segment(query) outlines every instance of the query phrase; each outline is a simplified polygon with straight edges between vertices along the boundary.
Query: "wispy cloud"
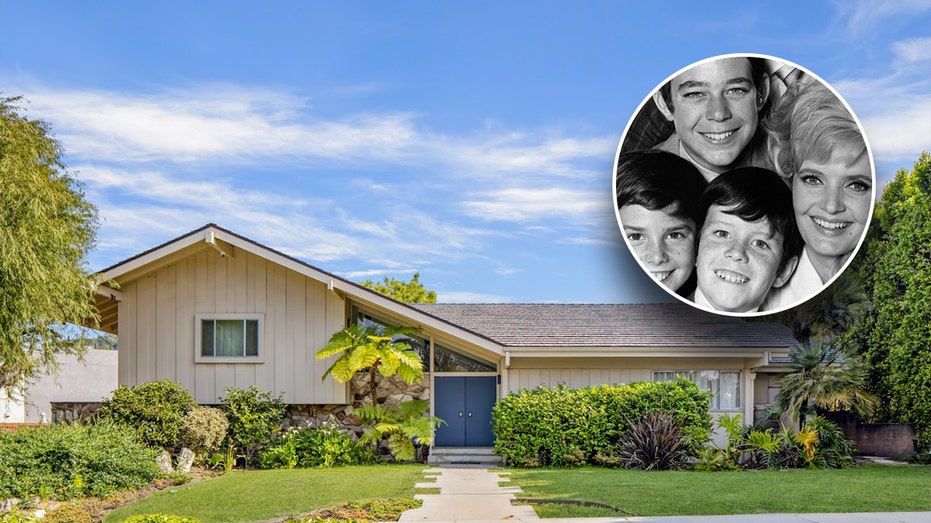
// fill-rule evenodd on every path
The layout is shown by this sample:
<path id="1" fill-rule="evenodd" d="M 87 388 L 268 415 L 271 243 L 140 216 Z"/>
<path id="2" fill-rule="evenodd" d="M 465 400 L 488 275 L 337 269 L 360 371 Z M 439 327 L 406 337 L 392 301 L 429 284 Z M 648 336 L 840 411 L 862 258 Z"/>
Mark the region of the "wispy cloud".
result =
<path id="1" fill-rule="evenodd" d="M 597 192 L 555 187 L 520 187 L 518 188 L 509 188 L 473 195 L 472 199 L 464 201 L 462 205 L 468 215 L 484 220 L 493 221 L 529 222 L 545 217 L 569 217 L 586 222 L 604 208 L 605 197 Z"/>
<path id="2" fill-rule="evenodd" d="M 931 60 L 931 37 L 925 37 L 921 38 L 917 38 L 896 42 L 891 46 L 896 56 L 896 62 L 899 64 L 909 65 L 918 62 L 928 61 Z"/>
<path id="3" fill-rule="evenodd" d="M 840 91 L 859 117 L 865 129 L 875 156 L 887 161 L 905 161 L 914 160 L 922 150 L 931 150 L 931 78 L 926 72 L 931 65 L 931 38 L 918 38 L 891 43 L 895 58 L 888 70 L 876 72 L 874 77 L 842 79 L 832 84 Z"/>
<path id="4" fill-rule="evenodd" d="M 905 15 L 914 15 L 931 10 L 931 0 L 903 0 L 887 1 L 865 0 L 834 2 L 840 12 L 840 21 L 848 32 L 854 36 L 860 35 L 870 30 L 890 17 Z"/>

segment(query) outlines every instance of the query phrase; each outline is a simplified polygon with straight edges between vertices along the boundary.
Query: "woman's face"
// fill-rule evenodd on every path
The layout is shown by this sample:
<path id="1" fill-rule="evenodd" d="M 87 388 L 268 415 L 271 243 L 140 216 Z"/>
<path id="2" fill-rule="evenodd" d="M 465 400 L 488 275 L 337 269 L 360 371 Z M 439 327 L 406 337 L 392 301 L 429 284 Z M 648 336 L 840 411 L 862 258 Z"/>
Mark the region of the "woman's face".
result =
<path id="1" fill-rule="evenodd" d="M 792 182 L 793 205 L 799 230 L 807 248 L 818 257 L 835 258 L 847 257 L 854 250 L 866 227 L 872 203 L 872 177 L 867 153 L 863 147 L 842 146 L 834 150 L 829 161 L 820 164 L 806 159 L 801 165 Z"/>

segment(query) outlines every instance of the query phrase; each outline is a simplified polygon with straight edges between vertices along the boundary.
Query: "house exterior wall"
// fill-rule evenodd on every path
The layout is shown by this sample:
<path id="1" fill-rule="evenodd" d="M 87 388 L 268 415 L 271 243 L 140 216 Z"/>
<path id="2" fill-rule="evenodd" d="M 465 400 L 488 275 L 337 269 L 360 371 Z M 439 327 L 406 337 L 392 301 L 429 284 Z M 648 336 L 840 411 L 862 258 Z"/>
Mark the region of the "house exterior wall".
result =
<path id="1" fill-rule="evenodd" d="M 345 323 L 345 302 L 324 284 L 241 249 L 235 249 L 231 256 L 223 257 L 209 247 L 176 260 L 132 281 L 121 282 L 119 357 L 119 384 L 131 386 L 162 379 L 174 380 L 190 391 L 198 403 L 216 404 L 228 387 L 246 388 L 253 385 L 275 394 L 284 393 L 284 401 L 291 404 L 344 404 L 348 402 L 347 385 L 320 378 L 333 361 L 314 359 L 314 355 Z M 196 362 L 196 316 L 213 314 L 260 314 L 259 361 L 228 363 Z"/>
<path id="2" fill-rule="evenodd" d="M 117 388 L 117 372 L 118 352 L 113 350 L 88 349 L 83 357 L 83 362 L 73 355 L 59 355 L 60 372 L 54 376 L 44 375 L 28 388 L 25 422 L 49 421 L 53 419 L 51 404 L 61 402 L 100 402 L 106 398 L 110 398 L 113 390 Z"/>
<path id="3" fill-rule="evenodd" d="M 712 418 L 722 413 L 743 414 L 745 420 L 752 420 L 754 399 L 754 375 L 744 358 L 659 357 L 655 358 L 511 358 L 511 364 L 502 380 L 505 384 L 505 394 L 539 386 L 554 387 L 561 383 L 573 388 L 581 388 L 589 386 L 622 384 L 643 381 L 653 381 L 652 371 L 675 370 L 710 370 L 741 371 L 740 409 L 711 410 Z"/>

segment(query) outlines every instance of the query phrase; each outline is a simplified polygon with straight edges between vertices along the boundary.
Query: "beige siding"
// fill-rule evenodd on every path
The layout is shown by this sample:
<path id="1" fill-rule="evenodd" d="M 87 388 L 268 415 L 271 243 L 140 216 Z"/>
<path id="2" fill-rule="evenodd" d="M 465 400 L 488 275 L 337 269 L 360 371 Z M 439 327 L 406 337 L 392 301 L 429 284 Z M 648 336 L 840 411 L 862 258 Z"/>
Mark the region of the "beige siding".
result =
<path id="1" fill-rule="evenodd" d="M 224 258 L 211 249 L 205 249 L 160 268 L 149 275 L 121 286 L 119 383 L 131 386 L 158 379 L 171 379 L 189 389 L 199 403 L 217 403 L 227 387 L 245 388 L 254 384 L 275 394 L 283 392 L 288 403 L 324 404 L 347 402 L 347 386 L 320 377 L 330 362 L 316 361 L 313 356 L 344 323 L 344 301 L 323 284 L 242 250 L 236 250 L 233 256 Z M 261 314 L 263 318 L 260 345 L 260 363 L 195 363 L 195 314 Z"/>
<path id="2" fill-rule="evenodd" d="M 508 373 L 508 393 L 524 389 L 531 389 L 541 386 L 552 387 L 561 384 L 574 388 L 606 384 L 620 384 L 641 381 L 651 381 L 653 370 L 687 370 L 694 369 L 739 370 L 749 374 L 743 359 L 702 358 L 670 358 L 513 358 Z M 746 400 L 745 388 L 742 383 L 743 395 Z"/>

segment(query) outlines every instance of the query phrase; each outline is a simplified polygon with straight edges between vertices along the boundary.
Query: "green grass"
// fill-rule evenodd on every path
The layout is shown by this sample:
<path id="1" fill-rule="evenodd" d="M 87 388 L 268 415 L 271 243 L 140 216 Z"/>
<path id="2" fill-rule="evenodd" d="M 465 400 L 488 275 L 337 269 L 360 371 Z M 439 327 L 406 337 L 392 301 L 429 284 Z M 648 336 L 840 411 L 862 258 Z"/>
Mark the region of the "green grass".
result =
<path id="1" fill-rule="evenodd" d="M 644 471 L 588 468 L 512 470 L 512 484 L 522 487 L 521 497 L 592 501 L 615 507 L 627 514 L 637 516 L 820 512 L 931 511 L 931 466 L 895 466 L 866 465 L 858 467 L 834 470 L 741 471 L 734 472 Z M 540 517 L 595 517 L 615 515 L 601 508 L 544 504 L 534 506 Z"/>
<path id="2" fill-rule="evenodd" d="M 367 499 L 412 498 L 416 492 L 413 485 L 423 479 L 424 465 L 376 465 L 318 469 L 266 470 L 235 471 L 223 476 L 164 490 L 109 513 L 104 519 L 104 523 L 117 523 L 134 514 L 164 513 L 197 518 L 207 523 L 220 522 L 252 522 L 296 515 L 350 501 Z"/>

